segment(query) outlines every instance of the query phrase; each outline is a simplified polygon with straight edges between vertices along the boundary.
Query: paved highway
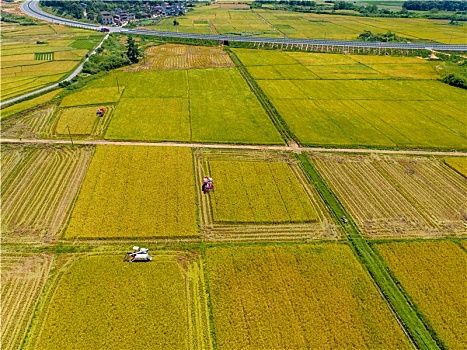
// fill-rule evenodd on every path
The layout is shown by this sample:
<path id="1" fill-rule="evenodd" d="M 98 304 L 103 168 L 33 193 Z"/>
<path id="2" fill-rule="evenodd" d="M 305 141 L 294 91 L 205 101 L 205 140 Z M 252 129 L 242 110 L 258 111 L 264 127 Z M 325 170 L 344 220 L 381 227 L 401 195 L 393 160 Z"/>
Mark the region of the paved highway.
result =
<path id="1" fill-rule="evenodd" d="M 210 40 L 219 41 L 252 42 L 260 43 L 281 44 L 316 45 L 326 45 L 348 47 L 358 48 L 359 47 L 393 49 L 432 49 L 440 51 L 444 51 L 467 52 L 467 45 L 428 44 L 398 43 L 365 42 L 355 41 L 341 41 L 323 40 L 301 39 L 277 38 L 271 38 L 248 36 L 214 35 L 205 34 L 183 33 L 136 29 L 129 29 L 117 27 L 109 27 L 111 32 L 121 32 L 131 34 L 137 34 L 164 37 Z M 99 30 L 102 26 L 86 23 L 65 19 L 57 16 L 51 15 L 41 10 L 38 5 L 39 0 L 27 0 L 21 6 L 21 10 L 27 14 L 45 21 L 95 30 Z"/>

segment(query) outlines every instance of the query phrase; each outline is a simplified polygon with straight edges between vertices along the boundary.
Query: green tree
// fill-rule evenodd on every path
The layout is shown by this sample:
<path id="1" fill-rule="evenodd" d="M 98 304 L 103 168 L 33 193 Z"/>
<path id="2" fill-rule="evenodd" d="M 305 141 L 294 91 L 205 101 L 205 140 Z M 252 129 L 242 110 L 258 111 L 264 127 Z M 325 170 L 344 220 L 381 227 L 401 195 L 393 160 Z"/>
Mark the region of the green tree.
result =
<path id="1" fill-rule="evenodd" d="M 139 57 L 141 57 L 141 54 L 139 50 L 138 45 L 134 40 L 132 36 L 133 35 L 129 35 L 127 41 L 127 56 L 129 60 L 133 63 L 135 63 L 139 62 Z"/>

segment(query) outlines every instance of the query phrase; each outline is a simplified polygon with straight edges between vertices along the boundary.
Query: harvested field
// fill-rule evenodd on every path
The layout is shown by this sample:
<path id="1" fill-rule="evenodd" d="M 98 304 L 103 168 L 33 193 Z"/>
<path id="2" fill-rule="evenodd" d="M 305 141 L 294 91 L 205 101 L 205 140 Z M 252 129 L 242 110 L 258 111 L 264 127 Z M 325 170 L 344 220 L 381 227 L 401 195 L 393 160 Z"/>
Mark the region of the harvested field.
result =
<path id="1" fill-rule="evenodd" d="M 154 256 L 153 262 L 146 264 L 130 264 L 123 262 L 120 255 L 75 256 L 74 261 L 64 264 L 54 287 L 49 293 L 48 301 L 40 316 L 39 321 L 25 349 L 55 349 L 100 348 L 123 349 L 136 339 L 143 344 L 149 344 L 160 349 L 211 349 L 210 333 L 202 268 L 199 258 L 191 253 L 179 253 L 167 251 Z"/>
<path id="2" fill-rule="evenodd" d="M 196 217 L 196 199 L 194 191 L 194 179 L 191 150 L 186 148 L 121 146 L 98 146 L 88 171 L 72 214 L 65 238 L 97 238 L 176 237 L 198 236 Z"/>
<path id="3" fill-rule="evenodd" d="M 2 148 L 2 196 L 2 236 L 3 242 L 31 242 L 56 240 L 63 230 L 70 213 L 71 207 L 83 179 L 94 150 L 92 147 L 64 147 L 5 145 Z"/>
<path id="4" fill-rule="evenodd" d="M 309 185 L 303 174 L 289 154 L 269 152 L 214 151 L 200 150 L 195 153 L 197 186 L 201 187 L 203 176 L 210 175 L 214 180 L 215 191 L 205 195 L 199 191 L 201 233 L 205 240 L 212 241 L 259 241 L 282 240 L 307 240 L 324 238 L 333 239 L 340 237 L 340 231 L 333 222 L 317 193 Z"/>
<path id="5" fill-rule="evenodd" d="M 467 299 L 465 293 L 465 288 L 467 284 L 467 254 L 457 244 L 447 241 L 438 241 L 436 242 L 396 242 L 375 245 L 377 249 L 387 262 L 390 268 L 433 327 L 438 335 L 449 349 L 463 349 L 467 343 Z"/>
<path id="6" fill-rule="evenodd" d="M 387 307 L 348 246 L 335 244 L 324 245 L 297 245 L 254 247 L 208 248 L 206 265 L 212 303 L 212 312 L 217 344 L 220 349 L 251 349 L 360 348 L 410 349 L 410 345 Z"/>
<path id="7" fill-rule="evenodd" d="M 26 332 L 28 325 L 31 320 L 33 311 L 50 271 L 53 260 L 53 254 L 20 254 L 6 251 L 2 251 L 2 255 L 0 259 L 1 282 L 1 339 L 2 349 L 7 350 L 19 349 Z"/>
<path id="8" fill-rule="evenodd" d="M 467 234 L 467 183 L 463 177 L 445 165 L 442 160 L 434 158 L 387 156 L 342 156 L 322 154 L 312 154 L 311 159 L 326 181 L 352 216 L 364 234 L 373 237 L 397 237 L 454 235 L 463 236 Z"/>
<path id="9" fill-rule="evenodd" d="M 146 57 L 138 65 L 134 65 L 128 68 L 124 71 L 155 70 L 186 69 L 203 68 L 234 67 L 234 65 L 228 54 L 218 47 L 210 47 L 172 44 L 167 44 L 148 48 L 145 52 Z"/>
<path id="10" fill-rule="evenodd" d="M 43 136 L 48 135 L 49 124 L 56 109 L 56 105 L 49 105 L 42 108 L 37 108 L 2 121 L 0 135 L 6 138 L 40 138 Z"/>

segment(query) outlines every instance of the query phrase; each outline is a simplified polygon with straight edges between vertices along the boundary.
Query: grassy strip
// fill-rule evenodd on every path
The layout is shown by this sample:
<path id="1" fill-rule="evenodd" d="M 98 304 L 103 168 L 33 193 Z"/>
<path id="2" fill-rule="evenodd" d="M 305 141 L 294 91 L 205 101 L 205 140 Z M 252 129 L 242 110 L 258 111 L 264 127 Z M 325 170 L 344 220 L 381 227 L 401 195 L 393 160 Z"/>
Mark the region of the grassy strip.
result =
<path id="1" fill-rule="evenodd" d="M 361 234 L 358 228 L 337 198 L 311 163 L 306 154 L 302 153 L 297 156 L 301 163 L 301 166 L 310 183 L 315 187 L 323 200 L 330 210 L 331 214 L 341 225 L 348 237 L 351 244 L 352 249 L 363 266 L 368 272 L 386 300 L 395 313 L 400 323 L 404 328 L 406 332 L 419 349 L 444 349 L 446 348 L 426 319 L 400 288 L 392 277 L 387 266 L 381 257 L 373 251 L 368 243 Z M 347 218 L 348 222 L 343 224 L 342 217 Z"/>
<path id="2" fill-rule="evenodd" d="M 295 136 L 290 130 L 286 123 L 271 103 L 242 63 L 236 55 L 228 48 L 224 48 L 228 53 L 252 91 L 254 93 L 268 115 L 276 128 L 288 145 L 292 140 L 298 143 L 298 139 Z"/>

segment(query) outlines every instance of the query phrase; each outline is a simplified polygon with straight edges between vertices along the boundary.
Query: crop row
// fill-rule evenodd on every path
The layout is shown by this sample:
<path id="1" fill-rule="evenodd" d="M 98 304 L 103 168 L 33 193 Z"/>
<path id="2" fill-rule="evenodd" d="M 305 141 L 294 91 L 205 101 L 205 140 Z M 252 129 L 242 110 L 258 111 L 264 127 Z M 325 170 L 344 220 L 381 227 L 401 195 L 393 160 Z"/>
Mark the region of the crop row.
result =
<path id="1" fill-rule="evenodd" d="M 127 69 L 127 71 L 150 70 L 184 69 L 203 68 L 209 68 L 230 67 L 234 65 L 228 54 L 224 52 L 221 48 L 197 46 L 193 46 L 169 44 L 151 47 L 145 51 L 145 59 L 138 65 Z"/>
<path id="2" fill-rule="evenodd" d="M 69 216 L 72 202 L 75 197 L 85 173 L 94 149 L 90 147 L 67 148 L 50 148 L 46 147 L 30 148 L 25 147 L 20 150 L 13 148 L 2 151 L 2 158 L 5 153 L 9 158 L 18 160 L 17 156 L 12 157 L 8 156 L 8 152 L 18 152 L 21 158 L 14 167 L 8 167 L 8 172 L 2 174 L 5 181 L 2 185 L 2 231 L 4 240 L 47 240 L 56 239 L 63 229 L 67 218 Z"/>
<path id="3" fill-rule="evenodd" d="M 28 325 L 30 321 L 32 312 L 47 278 L 52 265 L 53 255 L 20 255 L 3 252 L 0 260 L 1 272 L 1 338 L 2 349 L 7 350 L 18 349 L 25 334 Z"/>
<path id="4" fill-rule="evenodd" d="M 373 236 L 402 235 L 400 236 L 416 235 L 465 234 L 465 214 L 467 199 L 467 186 L 463 177 L 444 166 L 440 160 L 434 159 L 398 157 L 389 157 L 380 159 L 376 157 L 339 156 L 315 155 L 312 161 L 352 215 L 362 231 L 367 234 Z"/>

